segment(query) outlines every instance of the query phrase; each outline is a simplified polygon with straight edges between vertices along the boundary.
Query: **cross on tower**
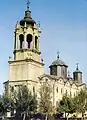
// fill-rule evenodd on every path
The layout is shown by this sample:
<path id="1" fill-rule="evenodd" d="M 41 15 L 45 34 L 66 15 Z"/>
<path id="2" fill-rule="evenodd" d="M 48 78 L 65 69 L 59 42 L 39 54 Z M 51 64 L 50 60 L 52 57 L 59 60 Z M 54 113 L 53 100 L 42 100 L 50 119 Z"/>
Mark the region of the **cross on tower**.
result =
<path id="1" fill-rule="evenodd" d="M 76 68 L 78 71 L 78 67 L 79 63 L 76 64 L 77 68 Z"/>
<path id="2" fill-rule="evenodd" d="M 59 60 L 59 50 L 57 53 L 57 57 Z"/>
<path id="3" fill-rule="evenodd" d="M 40 27 L 40 21 L 38 21 L 38 27 Z"/>
<path id="4" fill-rule="evenodd" d="M 30 2 L 31 1 L 27 0 L 27 9 L 29 9 Z"/>

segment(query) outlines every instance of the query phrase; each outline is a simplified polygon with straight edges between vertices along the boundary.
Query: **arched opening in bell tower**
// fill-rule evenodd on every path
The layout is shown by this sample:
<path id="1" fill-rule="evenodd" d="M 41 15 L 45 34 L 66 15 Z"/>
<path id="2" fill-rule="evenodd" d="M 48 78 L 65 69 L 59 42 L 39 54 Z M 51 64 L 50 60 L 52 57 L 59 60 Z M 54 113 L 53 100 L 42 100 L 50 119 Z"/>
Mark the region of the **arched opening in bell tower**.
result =
<path id="1" fill-rule="evenodd" d="M 39 37 L 35 36 L 35 49 L 37 49 L 37 42 L 38 38 Z"/>
<path id="2" fill-rule="evenodd" d="M 25 35 L 21 34 L 19 35 L 20 45 L 20 49 L 22 49 L 23 48 L 24 36 Z"/>
<path id="3" fill-rule="evenodd" d="M 31 48 L 32 36 L 33 35 L 29 34 L 27 36 L 27 48 Z"/>

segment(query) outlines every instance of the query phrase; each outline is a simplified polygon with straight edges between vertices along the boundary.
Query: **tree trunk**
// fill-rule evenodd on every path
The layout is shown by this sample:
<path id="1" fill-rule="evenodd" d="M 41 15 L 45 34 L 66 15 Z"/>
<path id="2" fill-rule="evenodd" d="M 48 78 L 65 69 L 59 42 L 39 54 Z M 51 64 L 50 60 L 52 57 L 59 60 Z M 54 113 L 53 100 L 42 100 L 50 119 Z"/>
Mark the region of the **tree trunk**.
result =
<path id="1" fill-rule="evenodd" d="M 68 120 L 69 112 L 67 115 L 67 120 Z"/>
<path id="2" fill-rule="evenodd" d="M 45 120 L 47 120 L 48 117 L 47 114 Z"/>
<path id="3" fill-rule="evenodd" d="M 25 120 L 26 114 L 24 112 L 23 119 L 24 120 Z"/>
<path id="4" fill-rule="evenodd" d="M 65 119 L 66 117 L 66 111 L 65 113 Z"/>
<path id="5" fill-rule="evenodd" d="M 82 111 L 82 120 L 84 120 L 84 113 Z"/>

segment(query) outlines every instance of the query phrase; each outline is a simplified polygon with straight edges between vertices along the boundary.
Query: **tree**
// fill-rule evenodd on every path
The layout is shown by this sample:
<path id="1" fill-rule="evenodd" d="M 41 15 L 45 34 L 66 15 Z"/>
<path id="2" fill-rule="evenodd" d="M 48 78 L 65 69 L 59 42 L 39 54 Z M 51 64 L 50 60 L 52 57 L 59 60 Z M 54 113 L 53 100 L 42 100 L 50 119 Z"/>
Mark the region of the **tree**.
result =
<path id="1" fill-rule="evenodd" d="M 32 94 L 26 86 L 21 86 L 19 87 L 17 92 L 15 92 L 14 97 L 14 102 L 15 106 L 14 107 L 16 111 L 16 114 L 19 115 L 23 115 L 24 116 L 23 119 L 25 119 L 25 116 L 28 115 L 28 114 L 34 112 L 32 113 L 36 112 L 37 108 L 37 104 L 36 95 L 34 94 L 33 96 Z"/>
<path id="2" fill-rule="evenodd" d="M 3 100 L 3 96 L 0 96 L 0 116 L 2 116 L 6 113 L 6 109 L 4 109 Z"/>
<path id="3" fill-rule="evenodd" d="M 10 111 L 11 111 L 12 101 L 12 99 L 7 95 L 2 94 L 4 95 L 0 96 L 0 116 L 1 116 L 5 117 L 7 112 Z"/>
<path id="4" fill-rule="evenodd" d="M 84 113 L 86 112 L 87 108 L 87 90 L 86 89 L 82 89 L 74 98 L 76 110 L 77 112 L 82 114 L 82 118 L 84 119 Z"/>
<path id="5" fill-rule="evenodd" d="M 70 113 L 74 113 L 75 111 L 74 103 L 73 102 L 73 98 L 72 98 L 66 94 L 62 97 L 62 99 L 59 104 L 58 109 L 59 112 L 61 113 L 65 113 L 65 118 L 68 117 L 68 116 Z M 67 116 L 66 115 L 67 113 Z"/>
<path id="6" fill-rule="evenodd" d="M 40 96 L 39 101 L 39 109 L 40 113 L 45 114 L 46 114 L 46 118 L 47 117 L 49 113 L 50 115 L 53 111 L 53 108 L 51 100 L 52 97 L 51 96 L 52 90 L 50 85 L 49 84 L 45 82 L 45 83 L 42 84 L 40 88 L 39 95 Z"/>

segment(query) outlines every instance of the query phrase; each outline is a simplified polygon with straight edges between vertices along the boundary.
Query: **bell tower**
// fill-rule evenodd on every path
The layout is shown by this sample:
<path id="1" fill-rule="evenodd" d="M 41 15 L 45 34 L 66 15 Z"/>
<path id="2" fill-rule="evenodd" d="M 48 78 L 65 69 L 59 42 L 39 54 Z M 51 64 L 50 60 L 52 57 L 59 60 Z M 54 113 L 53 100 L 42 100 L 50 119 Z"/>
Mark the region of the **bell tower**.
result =
<path id="1" fill-rule="evenodd" d="M 37 25 L 35 21 L 32 19 L 31 12 L 29 6 L 29 1 L 27 4 L 27 10 L 25 11 L 25 15 L 23 19 L 16 23 L 14 35 L 14 48 L 13 52 L 14 56 L 13 60 L 11 59 L 10 58 L 8 62 L 9 64 L 9 79 L 8 81 L 4 83 L 7 88 L 8 84 L 10 86 L 17 86 L 23 84 L 28 84 L 30 89 L 36 89 L 32 87 L 36 87 L 39 81 L 38 77 L 44 73 L 44 64 L 42 59 L 41 61 L 40 53 L 41 55 L 40 48 L 40 33 L 41 33 L 40 29 L 40 25 Z"/>
<path id="2" fill-rule="evenodd" d="M 19 60 L 32 59 L 33 61 L 40 62 L 40 56 L 41 52 L 40 51 L 40 35 L 41 31 L 40 30 L 40 26 L 36 24 L 36 22 L 32 19 L 31 15 L 31 11 L 29 9 L 29 5 L 27 2 L 27 10 L 25 11 L 25 15 L 23 19 L 22 19 L 19 24 L 18 21 L 15 27 L 15 31 L 14 35 L 15 34 L 14 49 L 14 60 Z"/>

